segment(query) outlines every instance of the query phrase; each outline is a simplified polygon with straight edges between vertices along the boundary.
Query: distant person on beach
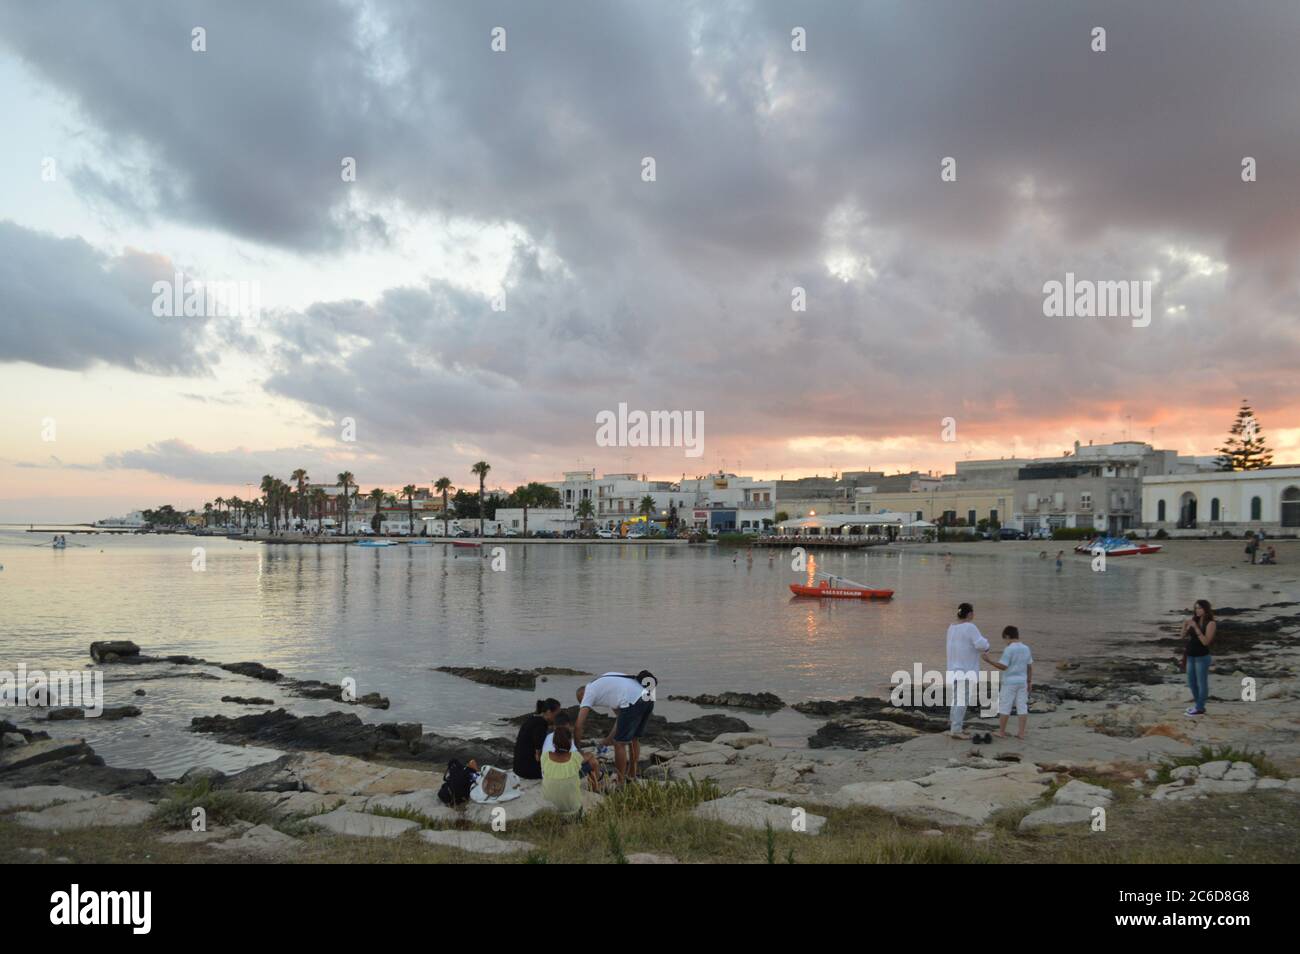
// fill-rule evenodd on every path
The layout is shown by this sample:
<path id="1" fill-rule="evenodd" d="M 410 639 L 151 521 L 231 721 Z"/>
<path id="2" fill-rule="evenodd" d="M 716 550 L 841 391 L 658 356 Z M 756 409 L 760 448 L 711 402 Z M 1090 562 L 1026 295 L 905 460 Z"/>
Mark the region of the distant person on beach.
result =
<path id="1" fill-rule="evenodd" d="M 618 673 L 605 673 L 577 690 L 576 694 L 580 707 L 573 736 L 580 747 L 586 720 L 592 708 L 608 708 L 616 718 L 616 723 L 602 744 L 613 744 L 615 751 L 615 765 L 620 785 L 629 780 L 636 780 L 639 766 L 640 740 L 645 731 L 654 708 L 654 695 L 658 680 L 649 671 L 643 670 L 635 676 Z"/>
<path id="2" fill-rule="evenodd" d="M 1056 556 L 1055 565 L 1056 571 L 1059 572 L 1063 569 L 1063 561 L 1064 551 L 1059 549 Z"/>
<path id="3" fill-rule="evenodd" d="M 1260 560 L 1260 565 L 1277 565 L 1277 557 L 1275 547 L 1269 546 L 1265 554 Z"/>
<path id="4" fill-rule="evenodd" d="M 980 654 L 989 649 L 989 643 L 982 635 L 974 623 L 975 614 L 972 604 L 963 601 L 958 608 L 958 622 L 950 625 L 947 631 L 947 689 L 951 693 L 950 718 L 950 736 L 956 739 L 966 739 L 970 737 L 963 733 L 963 724 L 968 701 L 975 691 L 980 665 Z"/>
<path id="5" fill-rule="evenodd" d="M 1009 624 L 1003 631 L 1002 636 L 1008 643 L 1000 659 L 994 662 L 985 652 L 982 657 L 989 665 L 1003 672 L 1000 684 L 998 708 L 999 716 L 999 729 L 996 735 L 1005 739 L 1008 720 L 1014 707 L 1018 716 L 1018 727 L 1017 738 L 1024 740 L 1026 732 L 1028 709 L 1028 694 L 1032 687 L 1032 655 L 1027 645 L 1020 641 L 1018 627 Z"/>
<path id="6" fill-rule="evenodd" d="M 951 571 L 952 565 L 952 556 L 951 552 L 946 552 L 944 558 L 944 566 L 946 572 Z"/>
<path id="7" fill-rule="evenodd" d="M 555 721 L 557 713 L 561 713 L 561 704 L 554 697 L 536 701 L 535 713 L 527 717 L 521 726 L 516 740 L 513 761 L 513 771 L 521 778 L 537 780 L 542 778 L 540 759 L 544 743 Z"/>
<path id="8" fill-rule="evenodd" d="M 1206 599 L 1196 600 L 1192 617 L 1183 623 L 1182 633 L 1186 640 L 1181 666 L 1186 669 L 1188 684 L 1193 696 L 1193 705 L 1184 712 L 1189 718 L 1205 714 L 1209 689 L 1208 678 L 1212 658 L 1210 648 L 1217 631 L 1217 623 L 1210 603 Z"/>
<path id="9" fill-rule="evenodd" d="M 1254 533 L 1250 533 L 1244 552 L 1248 555 L 1248 563 L 1255 564 L 1259 545 L 1259 537 Z"/>

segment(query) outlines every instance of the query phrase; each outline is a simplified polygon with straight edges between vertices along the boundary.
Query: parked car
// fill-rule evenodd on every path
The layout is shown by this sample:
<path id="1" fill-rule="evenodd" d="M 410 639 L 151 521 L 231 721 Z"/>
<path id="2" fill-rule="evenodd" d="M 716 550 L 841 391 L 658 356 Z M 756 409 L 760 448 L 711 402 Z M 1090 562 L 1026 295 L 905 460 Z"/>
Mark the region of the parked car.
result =
<path id="1" fill-rule="evenodd" d="M 639 530 L 632 530 L 627 533 L 626 538 L 629 539 L 643 539 L 647 536 L 646 532 Z"/>
<path id="2" fill-rule="evenodd" d="M 502 531 L 502 535 L 506 537 L 519 537 L 519 531 L 512 527 L 510 528 L 506 528 Z"/>
<path id="3" fill-rule="evenodd" d="M 603 539 L 611 539 L 615 537 L 615 533 L 608 529 L 600 529 L 596 531 L 596 537 Z"/>
<path id="4" fill-rule="evenodd" d="M 1011 527 L 1003 527 L 998 530 L 998 539 L 1003 540 L 1024 540 L 1029 538 L 1025 532 Z"/>

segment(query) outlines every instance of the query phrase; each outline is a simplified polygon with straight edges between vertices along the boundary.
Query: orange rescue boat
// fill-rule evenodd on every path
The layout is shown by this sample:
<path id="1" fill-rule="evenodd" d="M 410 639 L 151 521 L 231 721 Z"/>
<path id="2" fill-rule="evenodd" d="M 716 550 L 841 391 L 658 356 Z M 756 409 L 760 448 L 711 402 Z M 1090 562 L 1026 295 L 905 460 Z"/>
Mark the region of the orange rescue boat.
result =
<path id="1" fill-rule="evenodd" d="M 823 580 L 816 586 L 811 586 L 799 584 L 790 584 L 790 590 L 795 596 L 817 598 L 868 599 L 891 599 L 895 591 L 884 589 L 873 589 L 849 586 L 833 586 L 827 581 Z"/>

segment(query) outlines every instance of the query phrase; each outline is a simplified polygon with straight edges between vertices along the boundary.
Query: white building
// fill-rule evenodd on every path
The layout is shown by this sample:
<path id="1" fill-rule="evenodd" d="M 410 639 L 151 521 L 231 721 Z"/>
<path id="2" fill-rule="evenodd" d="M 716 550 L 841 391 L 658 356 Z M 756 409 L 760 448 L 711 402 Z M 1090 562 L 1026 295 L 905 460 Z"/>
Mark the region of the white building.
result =
<path id="1" fill-rule="evenodd" d="M 139 529 L 145 527 L 146 523 L 142 511 L 134 511 L 126 516 L 106 518 L 96 521 L 95 526 L 106 528 L 124 528 Z"/>
<path id="2" fill-rule="evenodd" d="M 498 524 L 502 532 L 508 529 L 513 530 L 522 535 L 526 530 L 530 535 L 542 531 L 558 533 L 580 530 L 580 522 L 568 508 L 528 508 L 526 518 L 523 508 L 503 508 L 496 509 L 496 520 L 487 522 Z"/>
<path id="3" fill-rule="evenodd" d="M 563 480 L 547 484 L 560 492 L 563 509 L 576 515 L 583 500 L 591 503 L 591 520 L 600 528 L 618 529 L 623 523 L 641 519 L 643 501 L 649 497 L 653 503 L 651 520 L 664 526 L 674 522 L 687 527 L 715 529 L 721 531 L 759 528 L 775 523 L 776 483 L 721 473 L 674 482 L 649 480 L 634 473 L 613 473 L 597 478 L 594 471 L 564 472 Z"/>
<path id="4" fill-rule="evenodd" d="M 1300 466 L 1281 466 L 1249 471 L 1209 472 L 1142 477 L 1142 514 L 1144 527 L 1152 531 L 1163 529 L 1174 534 L 1258 530 L 1291 534 L 1300 533 Z"/>

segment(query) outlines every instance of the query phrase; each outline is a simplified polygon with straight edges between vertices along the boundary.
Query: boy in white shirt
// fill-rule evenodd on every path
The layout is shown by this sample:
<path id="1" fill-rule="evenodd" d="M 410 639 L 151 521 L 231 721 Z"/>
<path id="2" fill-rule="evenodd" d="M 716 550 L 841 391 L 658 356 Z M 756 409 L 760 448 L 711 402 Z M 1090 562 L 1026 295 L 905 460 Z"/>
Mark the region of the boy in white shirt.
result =
<path id="1" fill-rule="evenodd" d="M 1017 627 L 1010 625 L 1004 628 L 1003 637 L 1008 643 L 999 661 L 991 660 L 986 652 L 982 658 L 990 665 L 1003 672 L 999 694 L 999 729 L 996 735 L 1005 739 L 1009 716 L 1015 707 L 1018 717 L 1018 738 L 1023 740 L 1026 735 L 1028 707 L 1028 693 L 1032 687 L 1032 655 L 1028 646 L 1020 641 Z"/>

